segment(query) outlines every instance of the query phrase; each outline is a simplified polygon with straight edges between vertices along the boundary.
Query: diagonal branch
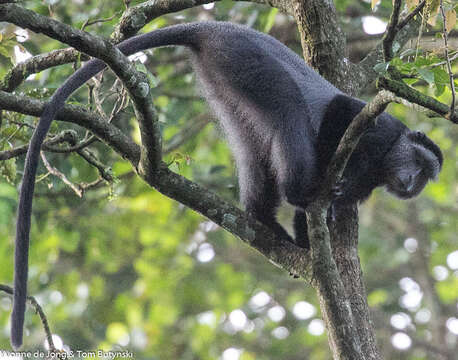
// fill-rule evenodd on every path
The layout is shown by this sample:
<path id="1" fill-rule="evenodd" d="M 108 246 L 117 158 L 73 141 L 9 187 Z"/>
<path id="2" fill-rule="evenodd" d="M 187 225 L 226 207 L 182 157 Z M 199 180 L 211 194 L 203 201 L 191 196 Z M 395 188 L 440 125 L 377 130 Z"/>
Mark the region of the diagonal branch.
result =
<path id="1" fill-rule="evenodd" d="M 66 175 L 61 172 L 56 168 L 51 165 L 47 159 L 44 154 L 44 152 L 41 152 L 41 156 L 43 163 L 50 174 L 51 174 L 59 178 L 59 179 L 73 190 L 77 196 L 81 198 L 83 194 L 82 190 L 76 185 L 71 182 L 66 176 Z"/>
<path id="2" fill-rule="evenodd" d="M 324 199 L 328 200 L 330 191 L 341 177 L 343 172 L 350 157 L 357 145 L 361 137 L 367 129 L 375 123 L 375 118 L 384 111 L 389 103 L 397 100 L 395 96 L 389 92 L 385 91 L 380 91 L 371 101 L 367 103 L 357 116 L 353 119 L 350 125 L 345 132 L 333 157 L 328 168 L 326 178 L 322 187 L 322 191 L 320 195 Z"/>
<path id="3" fill-rule="evenodd" d="M 454 123 L 458 123 L 458 116 L 456 113 L 452 113 L 450 107 L 429 96 L 425 95 L 401 81 L 394 80 L 384 77 L 380 77 L 377 82 L 377 87 L 385 89 L 390 91 L 394 93 L 398 96 L 407 100 L 410 102 L 431 110 L 435 112 L 446 119 L 450 120 Z"/>
<path id="4" fill-rule="evenodd" d="M 402 0 L 393 0 L 393 10 L 385 33 L 382 41 L 383 49 L 384 61 L 387 62 L 391 61 L 393 57 L 393 42 L 398 31 L 398 26 Z"/>
<path id="5" fill-rule="evenodd" d="M 419 5 L 401 21 L 399 22 L 397 26 L 397 30 L 400 31 L 405 26 L 417 15 L 421 12 L 426 4 L 427 0 L 422 0 Z"/>
<path id="6" fill-rule="evenodd" d="M 55 50 L 45 54 L 40 54 L 32 57 L 16 65 L 6 74 L 0 87 L 1 90 L 11 92 L 15 90 L 29 75 L 37 73 L 52 67 L 74 62 L 81 57 L 81 60 L 88 60 L 87 56 L 72 48 L 63 49 Z"/>

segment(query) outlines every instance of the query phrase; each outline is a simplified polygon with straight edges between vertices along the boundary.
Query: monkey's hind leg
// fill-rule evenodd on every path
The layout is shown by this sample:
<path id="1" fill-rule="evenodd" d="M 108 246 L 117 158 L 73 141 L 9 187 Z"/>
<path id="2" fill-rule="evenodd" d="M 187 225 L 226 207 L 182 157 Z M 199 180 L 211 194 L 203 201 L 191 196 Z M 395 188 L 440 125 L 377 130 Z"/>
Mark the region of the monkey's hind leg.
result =
<path id="1" fill-rule="evenodd" d="M 246 212 L 271 229 L 278 236 L 289 241 L 294 243 L 293 239 L 279 223 L 276 218 L 276 211 L 280 203 L 280 196 L 275 182 L 275 178 L 269 174 L 264 169 L 260 167 L 258 162 L 257 166 L 244 166 L 241 170 L 239 167 L 240 193 L 241 201 L 245 206 Z"/>
<path id="2" fill-rule="evenodd" d="M 303 209 L 297 208 L 295 212 L 293 224 L 295 236 L 294 240 L 297 246 L 307 249 L 310 249 L 310 244 L 308 236 L 308 230 L 306 213 Z"/>

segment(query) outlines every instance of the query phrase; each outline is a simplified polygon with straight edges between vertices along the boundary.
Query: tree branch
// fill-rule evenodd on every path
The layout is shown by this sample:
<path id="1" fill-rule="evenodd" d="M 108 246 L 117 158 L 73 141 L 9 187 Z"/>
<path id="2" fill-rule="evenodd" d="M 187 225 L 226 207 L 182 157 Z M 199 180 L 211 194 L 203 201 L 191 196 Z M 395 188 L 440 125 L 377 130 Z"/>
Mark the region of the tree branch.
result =
<path id="1" fill-rule="evenodd" d="M 112 182 L 113 181 L 113 177 L 111 173 L 111 169 L 106 169 L 108 168 L 104 164 L 100 162 L 92 152 L 87 149 L 81 149 L 77 150 L 77 152 L 84 160 L 97 169 L 101 177 L 108 182 Z"/>
<path id="2" fill-rule="evenodd" d="M 356 117 L 352 121 L 350 125 L 345 132 L 333 157 L 328 168 L 326 178 L 323 184 L 320 196 L 328 201 L 330 192 L 337 182 L 341 177 L 343 172 L 350 157 L 357 145 L 361 137 L 367 129 L 375 123 L 376 117 L 382 113 L 390 102 L 396 101 L 394 95 L 386 91 L 381 91 L 369 102 L 368 102 Z"/>
<path id="3" fill-rule="evenodd" d="M 310 255 L 303 249 L 298 247 L 285 239 L 276 237 L 270 229 L 258 222 L 238 208 L 222 200 L 207 189 L 171 171 L 163 164 L 154 183 L 145 178 L 142 178 L 150 185 L 166 196 L 196 211 L 236 236 L 246 243 L 260 252 L 272 262 L 278 266 L 293 274 L 300 276 L 306 280 L 310 279 L 309 267 L 310 261 Z"/>
<path id="4" fill-rule="evenodd" d="M 458 123 L 458 115 L 450 113 L 450 107 L 438 101 L 433 98 L 423 94 L 422 93 L 407 85 L 401 81 L 392 80 L 385 77 L 380 77 L 377 82 L 377 87 L 385 89 L 390 91 L 394 93 L 398 96 L 407 100 L 412 103 L 422 106 L 435 112 L 441 116 L 453 122 L 454 123 Z"/>
<path id="5" fill-rule="evenodd" d="M 401 8 L 402 0 L 393 0 L 393 10 L 390 19 L 389 23 L 386 30 L 382 41 L 383 49 L 384 61 L 387 62 L 391 61 L 393 57 L 393 42 L 398 31 L 399 16 Z"/>
<path id="6" fill-rule="evenodd" d="M 308 64 L 314 68 L 325 78 L 343 91 L 349 94 L 354 93 L 351 84 L 347 78 L 349 67 L 349 61 L 344 61 L 346 58 L 346 39 L 338 23 L 336 11 L 334 4 L 332 0 L 295 0 L 292 5 L 301 38 L 304 58 Z"/>
<path id="7" fill-rule="evenodd" d="M 405 26 L 417 15 L 421 12 L 426 4 L 426 0 L 422 0 L 419 5 L 400 22 L 399 22 L 397 26 L 397 30 L 400 31 Z"/>
<path id="8" fill-rule="evenodd" d="M 72 48 L 68 48 L 66 49 L 61 49 L 52 51 L 46 54 L 40 54 L 32 57 L 16 65 L 7 73 L 2 82 L 0 89 L 7 92 L 11 92 L 15 90 L 29 75 L 41 72 L 46 69 L 64 64 L 71 63 L 79 59 L 88 61 L 89 57 Z"/>
<path id="9" fill-rule="evenodd" d="M 46 158 L 43 151 L 42 153 L 41 151 L 41 156 L 43 163 L 45 166 L 49 173 L 59 178 L 64 183 L 72 189 L 77 196 L 81 198 L 83 194 L 82 190 L 76 185 L 71 182 L 66 176 L 66 175 L 61 172 L 56 168 L 51 165 Z"/>

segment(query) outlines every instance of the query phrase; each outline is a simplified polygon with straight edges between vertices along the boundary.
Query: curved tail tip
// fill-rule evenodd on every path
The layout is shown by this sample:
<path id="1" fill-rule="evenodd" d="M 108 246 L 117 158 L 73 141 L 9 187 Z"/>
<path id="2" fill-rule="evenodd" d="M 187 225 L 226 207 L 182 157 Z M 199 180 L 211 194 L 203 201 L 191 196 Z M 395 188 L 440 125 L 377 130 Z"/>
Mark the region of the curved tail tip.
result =
<path id="1" fill-rule="evenodd" d="M 12 348 L 16 351 L 19 350 L 22 345 L 23 341 L 23 328 L 22 324 L 19 326 L 13 322 L 11 328 L 11 340 L 10 340 Z"/>
<path id="2" fill-rule="evenodd" d="M 11 345 L 14 351 L 15 351 L 19 350 L 22 345 L 22 333 L 20 337 L 12 336 L 11 339 Z"/>

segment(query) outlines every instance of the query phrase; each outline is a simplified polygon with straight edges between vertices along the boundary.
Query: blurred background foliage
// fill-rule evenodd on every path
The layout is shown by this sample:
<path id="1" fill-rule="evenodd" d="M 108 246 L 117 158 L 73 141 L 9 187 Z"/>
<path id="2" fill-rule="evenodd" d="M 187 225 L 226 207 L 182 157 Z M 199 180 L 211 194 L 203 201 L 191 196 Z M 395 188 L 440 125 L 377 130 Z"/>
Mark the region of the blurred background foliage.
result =
<path id="1" fill-rule="evenodd" d="M 292 278 L 234 237 L 187 208 L 158 194 L 133 175 L 130 165 L 101 143 L 94 143 L 90 150 L 116 175 L 116 180 L 87 191 L 82 200 L 53 175 L 42 176 L 37 186 L 32 225 L 29 290 L 44 308 L 57 344 L 74 350 L 129 349 L 139 359 L 221 359 L 225 360 L 278 359 L 331 359 L 317 300 L 313 289 Z M 440 352 L 458 350 L 458 197 L 457 156 L 458 128 L 443 119 L 430 119 L 402 105 L 392 105 L 388 110 L 412 128 L 424 131 L 441 146 L 445 156 L 444 167 L 437 182 L 429 184 L 420 197 L 410 201 L 398 201 L 379 188 L 360 209 L 360 255 L 380 346 L 386 359 L 440 359 Z M 217 126 L 212 122 L 206 106 L 195 91 L 194 78 L 182 47 L 148 50 L 136 59 L 138 67 L 149 71 L 166 146 L 174 146 L 165 159 L 174 170 L 236 204 L 238 190 L 233 160 Z M 175 23 L 208 20 L 227 20 L 244 24 L 269 33 L 300 54 L 300 44 L 294 20 L 266 6 L 241 2 L 222 1 L 158 18 L 143 28 L 144 32 Z M 27 8 L 81 29 L 86 20 L 115 18 L 86 27 L 87 31 L 109 37 L 124 10 L 123 1 L 49 0 L 24 2 Z M 372 12 L 370 1 L 335 0 L 342 26 L 348 35 L 349 58 L 359 61 L 381 37 L 374 29 L 386 22 L 391 10 L 391 0 L 383 0 Z M 18 190 L 24 157 L 1 162 L 0 169 L 0 283 L 12 284 L 13 242 Z M 57 41 L 2 23 L 1 27 L 0 78 L 4 77 L 11 66 L 29 54 L 34 55 L 65 47 Z M 71 64 L 43 71 L 22 84 L 17 92 L 42 99 L 47 98 L 75 70 Z M 34 125 L 38 119 L 4 111 L 0 132 L 0 151 L 23 144 L 31 136 L 31 129 L 18 123 Z M 97 171 L 77 155 L 46 153 L 48 160 L 74 183 L 88 183 L 97 179 Z M 30 308 L 27 313 L 25 349 L 43 348 L 45 336 L 38 318 Z M 0 295 L 0 348 L 9 349 L 9 320 L 12 300 L 5 294 Z M 434 35 L 439 26 L 424 31 L 422 45 L 430 52 L 420 53 L 419 58 L 441 57 L 442 40 Z M 116 121 L 118 126 L 137 139 L 138 134 L 132 108 L 128 107 Z M 83 87 L 70 98 L 72 103 L 88 106 L 88 87 Z M 54 122 L 53 133 L 70 127 L 83 137 L 85 130 L 72 125 Z M 102 85 L 106 91 L 113 90 L 114 77 L 107 70 Z M 115 97 L 111 95 L 102 105 L 109 114 Z M 433 95 L 437 90 L 434 85 L 425 83 L 422 90 Z M 456 53 L 458 35 L 456 29 L 449 34 Z M 451 92 L 446 86 L 440 100 L 450 102 Z M 186 137 L 189 126 L 196 126 L 200 131 Z M 362 97 L 368 99 L 375 91 L 369 87 Z M 290 210 L 286 209 L 280 216 L 286 219 Z M 39 174 L 46 175 L 46 168 L 40 167 Z M 132 0 L 130 7 L 142 2 Z"/>

